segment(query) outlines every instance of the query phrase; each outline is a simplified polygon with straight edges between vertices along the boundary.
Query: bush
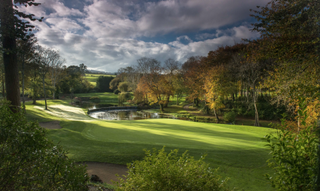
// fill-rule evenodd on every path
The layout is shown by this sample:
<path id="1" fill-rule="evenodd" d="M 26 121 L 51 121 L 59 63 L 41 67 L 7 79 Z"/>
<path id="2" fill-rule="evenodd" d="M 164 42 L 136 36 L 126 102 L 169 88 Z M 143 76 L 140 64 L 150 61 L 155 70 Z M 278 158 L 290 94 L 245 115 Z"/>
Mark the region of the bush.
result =
<path id="1" fill-rule="evenodd" d="M 115 90 L 114 91 L 113 93 L 116 94 L 122 93 L 117 89 Z"/>
<path id="2" fill-rule="evenodd" d="M 98 97 L 90 97 L 90 101 L 96 103 L 100 103 L 100 98 Z"/>
<path id="3" fill-rule="evenodd" d="M 67 158 L 66 153 L 60 146 L 56 146 L 46 138 L 44 129 L 34 122 L 28 122 L 22 113 L 13 114 L 6 103 L 1 102 L 0 105 L 0 190 L 77 190 L 88 190 L 86 185 L 88 180 L 85 167 L 76 164 Z"/>
<path id="4" fill-rule="evenodd" d="M 230 123 L 231 123 L 235 122 L 236 114 L 236 113 L 232 111 L 233 112 L 227 112 L 225 113 L 223 118 L 225 122 Z"/>
<path id="5" fill-rule="evenodd" d="M 165 153 L 164 148 L 161 149 L 157 151 L 154 149 L 152 154 L 150 151 L 146 151 L 146 157 L 141 161 L 136 161 L 132 164 L 128 164 L 129 169 L 126 182 L 124 179 L 120 179 L 117 190 L 137 190 L 141 191 L 158 190 L 164 190 L 171 191 L 175 190 L 194 191 L 223 190 L 228 190 L 226 187 L 226 180 L 221 180 L 220 176 L 216 175 L 217 170 L 213 170 L 203 161 L 205 157 L 201 157 L 198 161 L 188 155 L 187 152 L 183 153 L 179 158 L 178 154 L 178 150 L 172 150 L 169 154 Z"/>
<path id="6" fill-rule="evenodd" d="M 268 143 L 267 146 L 271 149 L 272 158 L 268 160 L 268 165 L 273 168 L 275 172 L 272 176 L 268 174 L 266 175 L 267 179 L 271 181 L 273 187 L 279 190 L 285 190 L 296 191 L 301 190 L 305 191 L 310 190 L 314 190 L 317 174 L 317 151 L 319 143 L 318 137 L 315 131 L 316 129 L 316 124 L 310 126 L 306 126 L 307 113 L 306 112 L 306 106 L 303 99 L 301 100 L 299 113 L 302 121 L 301 124 L 304 128 L 297 133 L 289 130 L 287 130 L 288 124 L 285 119 L 280 120 L 283 121 L 279 127 L 280 129 L 277 133 L 277 135 L 269 134 L 265 137 Z"/>

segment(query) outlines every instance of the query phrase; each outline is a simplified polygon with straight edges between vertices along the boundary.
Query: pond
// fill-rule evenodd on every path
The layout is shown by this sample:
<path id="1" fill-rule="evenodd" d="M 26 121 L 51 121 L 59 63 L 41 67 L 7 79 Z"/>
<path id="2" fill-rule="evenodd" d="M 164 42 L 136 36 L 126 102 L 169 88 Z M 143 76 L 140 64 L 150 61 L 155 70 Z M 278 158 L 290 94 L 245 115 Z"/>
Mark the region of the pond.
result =
<path id="1" fill-rule="evenodd" d="M 100 111 L 92 112 L 88 115 L 90 116 L 97 119 L 110 120 L 137 120 L 142 119 L 161 118 L 174 118 L 173 116 L 161 114 L 159 113 L 149 113 L 140 111 L 133 109 L 118 110 L 116 109 L 117 110 Z"/>

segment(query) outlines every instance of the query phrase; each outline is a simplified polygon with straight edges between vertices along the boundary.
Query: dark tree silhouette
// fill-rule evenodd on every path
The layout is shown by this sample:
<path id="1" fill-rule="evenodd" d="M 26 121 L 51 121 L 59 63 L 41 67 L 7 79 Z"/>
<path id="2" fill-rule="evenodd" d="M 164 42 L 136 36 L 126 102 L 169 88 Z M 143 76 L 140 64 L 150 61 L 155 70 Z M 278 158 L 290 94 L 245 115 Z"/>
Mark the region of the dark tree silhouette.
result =
<path id="1" fill-rule="evenodd" d="M 16 38 L 22 38 L 26 35 L 32 31 L 33 26 L 25 20 L 28 19 L 33 21 L 37 19 L 35 19 L 33 14 L 26 14 L 18 11 L 18 3 L 22 6 L 36 6 L 40 3 L 34 3 L 34 0 L 15 0 L 13 5 L 12 0 L 2 0 L 0 4 L 0 18 L 1 22 L 0 31 L 2 43 L 5 78 L 7 96 L 7 100 L 11 101 L 11 108 L 13 112 L 18 112 L 20 105 L 19 73 L 19 70 L 17 61 L 17 57 Z M 40 21 L 44 18 L 40 18 L 39 21 Z"/>

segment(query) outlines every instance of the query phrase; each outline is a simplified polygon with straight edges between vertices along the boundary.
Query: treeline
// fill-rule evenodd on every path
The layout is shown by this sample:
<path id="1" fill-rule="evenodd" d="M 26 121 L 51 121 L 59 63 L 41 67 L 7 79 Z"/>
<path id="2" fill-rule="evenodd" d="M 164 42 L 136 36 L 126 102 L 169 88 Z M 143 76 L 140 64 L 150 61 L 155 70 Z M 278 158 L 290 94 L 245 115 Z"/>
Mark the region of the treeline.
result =
<path id="1" fill-rule="evenodd" d="M 27 96 L 32 99 L 34 104 L 36 104 L 36 100 L 40 98 L 44 98 L 46 104 L 46 99 L 49 97 L 53 99 L 58 98 L 60 94 L 64 94 L 83 93 L 88 92 L 94 89 L 94 86 L 88 82 L 85 77 L 86 66 L 83 63 L 78 66 L 65 66 L 65 60 L 60 56 L 59 51 L 38 45 L 35 38 L 31 37 L 31 38 L 17 40 L 17 59 L 19 70 L 19 74 L 21 94 L 23 105 Z M 4 67 L 1 54 L 0 59 L 0 76 L 2 96 L 6 98 L 6 88 L 4 76 Z"/>
<path id="2" fill-rule="evenodd" d="M 176 95 L 178 99 L 185 94 L 190 102 L 194 102 L 195 106 L 201 106 L 204 113 L 212 113 L 218 121 L 222 109 L 235 112 L 242 115 L 255 116 L 255 126 L 259 126 L 259 118 L 270 119 L 277 119 L 282 118 L 282 113 L 287 112 L 292 122 L 291 126 L 296 129 L 300 128 L 298 105 L 299 101 L 302 97 L 306 99 L 306 111 L 309 117 L 307 123 L 317 122 L 319 110 L 319 80 L 320 65 L 319 56 L 320 44 L 319 23 L 315 17 L 310 17 L 316 13 L 310 7 L 315 6 L 312 2 L 304 1 L 298 4 L 275 3 L 263 8 L 259 11 L 253 11 L 253 15 L 259 22 L 253 25 L 253 30 L 261 33 L 260 38 L 255 40 L 247 40 L 232 46 L 225 46 L 209 52 L 207 56 L 190 57 L 183 65 L 172 59 L 166 60 L 164 64 L 152 58 L 140 58 L 135 66 L 120 69 L 117 76 L 110 84 L 110 88 L 115 89 L 124 83 L 128 85 L 128 91 L 134 92 L 134 101 L 138 104 L 144 103 L 151 104 L 159 104 L 161 111 L 168 105 L 170 97 Z"/>

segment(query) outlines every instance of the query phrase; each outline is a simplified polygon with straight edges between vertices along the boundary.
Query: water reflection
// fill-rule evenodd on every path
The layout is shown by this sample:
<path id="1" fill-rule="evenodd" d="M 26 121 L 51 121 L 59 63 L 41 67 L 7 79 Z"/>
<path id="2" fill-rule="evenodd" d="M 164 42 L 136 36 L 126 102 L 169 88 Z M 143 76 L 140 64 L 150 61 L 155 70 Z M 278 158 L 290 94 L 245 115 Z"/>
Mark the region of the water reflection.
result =
<path id="1" fill-rule="evenodd" d="M 155 113 L 147 113 L 135 110 L 108 110 L 110 111 L 105 111 L 93 112 L 89 114 L 91 117 L 99 119 L 108 120 L 137 120 L 141 119 L 160 118 L 174 118 L 171 116 Z"/>

